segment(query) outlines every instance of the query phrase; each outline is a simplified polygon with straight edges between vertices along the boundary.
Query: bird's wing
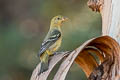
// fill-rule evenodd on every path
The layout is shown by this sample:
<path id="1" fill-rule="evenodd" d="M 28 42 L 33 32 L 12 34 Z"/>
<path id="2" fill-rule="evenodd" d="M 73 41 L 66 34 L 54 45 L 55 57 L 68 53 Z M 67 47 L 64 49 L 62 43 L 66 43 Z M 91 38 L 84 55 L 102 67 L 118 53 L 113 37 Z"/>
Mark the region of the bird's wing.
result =
<path id="1" fill-rule="evenodd" d="M 40 48 L 40 52 L 39 50 L 38 56 L 42 56 L 40 55 L 44 52 L 52 45 L 61 37 L 61 32 L 59 30 L 55 29 L 51 31 L 49 35 L 43 42 Z"/>

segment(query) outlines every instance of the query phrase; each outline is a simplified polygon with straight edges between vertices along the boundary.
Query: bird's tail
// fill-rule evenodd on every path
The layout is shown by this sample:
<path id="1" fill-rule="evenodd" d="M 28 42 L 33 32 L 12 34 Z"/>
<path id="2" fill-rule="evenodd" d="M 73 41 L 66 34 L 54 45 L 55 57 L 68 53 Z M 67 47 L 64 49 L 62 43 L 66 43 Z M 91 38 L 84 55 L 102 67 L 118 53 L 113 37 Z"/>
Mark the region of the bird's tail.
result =
<path id="1" fill-rule="evenodd" d="M 48 70 L 48 67 L 49 63 L 48 62 L 49 58 L 48 60 L 49 57 L 47 53 L 44 53 L 40 58 L 41 62 L 41 66 L 40 71 L 38 74 L 39 75 L 47 70 Z"/>

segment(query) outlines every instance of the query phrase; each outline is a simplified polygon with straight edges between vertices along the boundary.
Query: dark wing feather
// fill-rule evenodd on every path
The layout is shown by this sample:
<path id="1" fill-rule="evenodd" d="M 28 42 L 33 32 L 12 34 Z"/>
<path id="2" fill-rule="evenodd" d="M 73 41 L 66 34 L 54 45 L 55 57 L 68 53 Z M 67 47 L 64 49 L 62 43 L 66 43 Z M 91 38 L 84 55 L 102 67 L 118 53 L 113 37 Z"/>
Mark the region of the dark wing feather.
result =
<path id="1" fill-rule="evenodd" d="M 52 45 L 60 38 L 61 34 L 61 32 L 59 30 L 55 29 L 56 30 L 52 30 L 52 32 L 51 32 L 49 37 L 45 40 L 43 42 L 40 48 L 40 50 L 38 54 L 38 56 L 41 56 L 42 52 L 43 53 Z"/>

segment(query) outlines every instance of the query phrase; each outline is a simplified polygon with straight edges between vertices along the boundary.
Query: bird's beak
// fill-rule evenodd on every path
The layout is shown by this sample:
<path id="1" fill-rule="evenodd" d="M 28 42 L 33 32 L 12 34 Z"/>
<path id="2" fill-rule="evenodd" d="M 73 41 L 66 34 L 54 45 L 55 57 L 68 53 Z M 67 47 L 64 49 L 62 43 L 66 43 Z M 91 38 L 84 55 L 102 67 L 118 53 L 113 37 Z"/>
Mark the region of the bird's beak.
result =
<path id="1" fill-rule="evenodd" d="M 69 19 L 67 17 L 63 17 L 62 21 L 67 21 Z"/>

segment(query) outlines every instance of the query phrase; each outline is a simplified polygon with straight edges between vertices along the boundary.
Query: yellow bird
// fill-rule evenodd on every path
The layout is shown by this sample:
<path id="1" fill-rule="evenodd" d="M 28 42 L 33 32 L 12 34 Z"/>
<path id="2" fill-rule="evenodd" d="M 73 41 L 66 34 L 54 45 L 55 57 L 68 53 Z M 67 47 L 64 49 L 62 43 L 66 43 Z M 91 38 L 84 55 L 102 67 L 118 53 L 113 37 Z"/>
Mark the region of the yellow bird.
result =
<path id="1" fill-rule="evenodd" d="M 41 68 L 39 74 L 43 73 L 44 71 L 48 70 L 49 62 L 48 64 L 49 58 L 49 56 L 54 54 L 59 48 L 61 46 L 62 36 L 61 27 L 62 23 L 68 19 L 69 18 L 64 17 L 60 15 L 59 15 L 55 17 L 51 20 L 51 23 L 49 31 L 42 44 L 40 48 L 40 50 L 38 54 L 38 55 L 40 58 L 41 64 Z"/>

